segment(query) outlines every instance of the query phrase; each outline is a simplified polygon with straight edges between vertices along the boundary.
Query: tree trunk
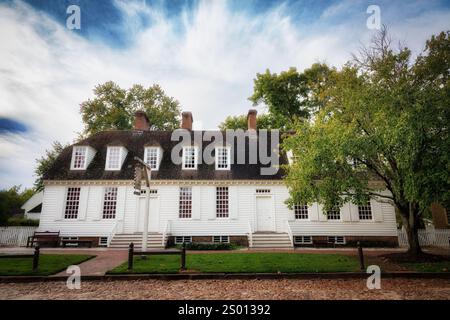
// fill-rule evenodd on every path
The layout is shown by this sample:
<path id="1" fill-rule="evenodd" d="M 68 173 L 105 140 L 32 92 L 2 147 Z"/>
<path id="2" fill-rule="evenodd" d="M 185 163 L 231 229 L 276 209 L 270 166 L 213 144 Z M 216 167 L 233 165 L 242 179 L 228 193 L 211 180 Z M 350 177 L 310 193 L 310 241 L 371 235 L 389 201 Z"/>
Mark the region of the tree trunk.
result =
<path id="1" fill-rule="evenodd" d="M 420 219 L 419 218 L 418 211 L 412 206 L 414 205 L 409 204 L 409 208 L 405 212 L 401 212 L 402 221 L 406 231 L 409 247 L 407 254 L 414 258 L 416 258 L 423 253 L 422 252 L 419 242 L 418 231 Z"/>

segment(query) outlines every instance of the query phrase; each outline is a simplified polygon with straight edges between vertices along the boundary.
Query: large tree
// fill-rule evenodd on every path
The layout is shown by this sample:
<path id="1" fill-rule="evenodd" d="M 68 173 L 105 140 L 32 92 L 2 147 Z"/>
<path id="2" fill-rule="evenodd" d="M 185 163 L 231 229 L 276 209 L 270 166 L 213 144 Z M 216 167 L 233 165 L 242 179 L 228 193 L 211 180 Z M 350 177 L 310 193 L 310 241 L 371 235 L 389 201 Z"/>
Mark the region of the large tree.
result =
<path id="1" fill-rule="evenodd" d="M 247 115 L 243 115 L 233 116 L 229 116 L 219 125 L 219 129 L 222 130 L 232 129 L 235 130 L 239 129 L 248 130 Z M 273 129 L 278 129 L 283 124 L 280 124 L 281 120 L 276 118 L 271 114 L 262 114 L 257 116 L 257 125 L 258 129 L 266 129 L 268 130 Z"/>
<path id="2" fill-rule="evenodd" d="M 45 151 L 45 155 L 38 159 L 36 159 L 36 166 L 34 171 L 36 178 L 34 184 L 34 188 L 36 192 L 40 191 L 44 188 L 43 179 L 44 175 L 53 165 L 55 161 L 59 155 L 69 144 L 63 144 L 57 141 L 54 141 L 51 149 Z"/>
<path id="3" fill-rule="evenodd" d="M 153 130 L 172 130 L 178 127 L 180 118 L 180 103 L 172 97 L 167 96 L 160 86 L 155 84 L 145 89 L 142 85 L 134 85 L 129 89 L 123 89 L 113 82 L 110 81 L 103 84 L 96 86 L 94 90 L 95 97 L 82 102 L 80 110 L 85 127 L 84 134 L 88 135 L 105 130 L 117 129 L 121 130 L 126 129 L 131 129 L 133 125 L 134 113 L 138 110 L 144 110 L 149 118 Z"/>
<path id="4" fill-rule="evenodd" d="M 407 232 L 409 244 L 409 254 L 415 258 L 421 254 L 418 236 L 419 221 L 434 201 L 444 203 L 450 199 L 450 138 L 449 133 L 450 107 L 450 85 L 449 81 L 450 59 L 450 32 L 444 32 L 427 40 L 425 51 L 414 60 L 406 47 L 393 50 L 385 28 L 375 38 L 370 47 L 363 48 L 355 60 L 331 75 L 322 99 L 324 105 L 313 121 L 299 123 L 296 129 L 297 134 L 287 139 L 283 148 L 293 151 L 296 158 L 292 166 L 287 167 L 288 173 L 286 179 L 291 195 L 289 204 L 318 201 L 323 204 L 326 210 L 350 201 L 356 204 L 364 203 L 368 196 L 393 203 L 397 208 Z"/>
<path id="5" fill-rule="evenodd" d="M 33 189 L 25 189 L 21 191 L 21 186 L 14 186 L 9 189 L 0 190 L 0 225 L 5 225 L 10 217 L 14 215 L 23 213 L 21 207 L 33 194 Z"/>

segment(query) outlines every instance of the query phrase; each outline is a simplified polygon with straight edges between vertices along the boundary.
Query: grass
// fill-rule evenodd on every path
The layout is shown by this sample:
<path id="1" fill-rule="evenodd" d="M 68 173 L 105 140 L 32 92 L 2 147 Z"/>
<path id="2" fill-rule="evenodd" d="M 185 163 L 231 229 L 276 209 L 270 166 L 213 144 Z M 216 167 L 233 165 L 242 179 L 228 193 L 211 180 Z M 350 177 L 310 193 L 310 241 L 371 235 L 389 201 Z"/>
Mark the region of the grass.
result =
<path id="1" fill-rule="evenodd" d="M 410 263 L 405 263 L 401 265 L 403 265 L 409 269 L 419 272 L 450 272 L 450 261 L 443 261 L 439 262 L 432 262 Z"/>
<path id="2" fill-rule="evenodd" d="M 193 271 L 207 273 L 275 273 L 280 272 L 284 273 L 307 272 L 339 272 L 358 271 L 359 265 L 357 259 L 353 257 L 336 254 L 307 254 L 285 253 L 227 253 L 193 254 L 187 254 L 186 262 L 186 266 L 189 271 Z M 178 273 L 180 266 L 180 256 L 176 255 L 154 255 L 143 259 L 137 256 L 134 259 L 134 264 L 132 272 L 127 270 L 127 262 L 108 272 L 113 274 L 128 273 Z"/>
<path id="3" fill-rule="evenodd" d="M 40 256 L 38 270 L 35 272 L 32 271 L 32 258 L 0 258 L 0 276 L 14 276 L 37 275 L 49 275 L 57 273 L 64 270 L 69 266 L 78 264 L 94 257 L 90 255 L 63 255 L 41 254 Z"/>

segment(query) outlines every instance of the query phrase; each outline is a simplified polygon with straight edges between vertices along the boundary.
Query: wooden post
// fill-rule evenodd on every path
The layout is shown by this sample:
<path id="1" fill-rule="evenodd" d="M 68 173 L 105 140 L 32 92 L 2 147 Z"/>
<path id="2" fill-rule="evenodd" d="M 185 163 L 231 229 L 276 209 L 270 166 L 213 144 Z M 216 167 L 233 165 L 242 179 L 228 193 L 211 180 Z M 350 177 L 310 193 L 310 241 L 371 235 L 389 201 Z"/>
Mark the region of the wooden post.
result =
<path id="1" fill-rule="evenodd" d="M 186 244 L 187 243 L 183 242 L 181 256 L 181 270 L 186 270 Z"/>
<path id="2" fill-rule="evenodd" d="M 128 257 L 128 270 L 132 270 L 133 266 L 134 247 L 134 245 L 132 241 L 129 246 Z"/>
<path id="3" fill-rule="evenodd" d="M 33 262 L 32 269 L 33 271 L 37 271 L 38 269 L 39 262 L 40 250 L 39 245 L 36 245 L 33 257 Z"/>
<path id="4" fill-rule="evenodd" d="M 363 250 L 360 242 L 359 241 L 357 242 L 358 252 L 360 266 L 360 270 L 364 272 L 365 270 L 364 258 L 363 254 Z"/>

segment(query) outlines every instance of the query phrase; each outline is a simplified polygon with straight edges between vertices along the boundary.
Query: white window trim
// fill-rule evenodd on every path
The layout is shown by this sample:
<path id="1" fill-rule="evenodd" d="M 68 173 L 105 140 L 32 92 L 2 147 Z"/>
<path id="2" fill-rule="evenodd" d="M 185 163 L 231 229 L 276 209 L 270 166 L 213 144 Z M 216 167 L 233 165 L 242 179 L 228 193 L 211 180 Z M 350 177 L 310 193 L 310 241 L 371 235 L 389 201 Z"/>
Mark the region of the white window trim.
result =
<path id="1" fill-rule="evenodd" d="M 224 171 L 232 169 L 231 168 L 231 148 L 228 146 L 220 146 L 215 148 L 215 169 L 218 170 L 224 170 Z M 227 151 L 227 167 L 225 168 L 219 168 L 218 165 L 219 161 L 218 160 L 218 149 L 226 149 Z"/>
<path id="2" fill-rule="evenodd" d="M 185 146 L 183 147 L 182 156 L 182 169 L 185 170 L 197 170 L 198 164 L 198 147 L 196 146 Z M 190 148 L 194 148 L 194 168 L 188 168 L 186 167 L 185 158 L 185 150 L 188 149 L 192 149 Z"/>
<path id="3" fill-rule="evenodd" d="M 123 160 L 124 148 L 121 146 L 108 146 L 107 149 L 107 153 L 105 166 L 105 170 L 110 171 L 120 171 L 122 166 Z M 119 167 L 117 168 L 111 168 L 109 165 L 110 151 L 111 149 L 109 148 L 119 148 Z"/>
<path id="4" fill-rule="evenodd" d="M 71 162 L 71 170 L 86 170 L 87 164 L 88 151 L 88 147 L 86 146 L 73 146 Z M 83 148 L 85 149 L 85 154 L 84 163 L 83 167 L 79 168 L 75 168 L 74 166 L 75 162 L 75 153 L 77 149 L 80 149 Z"/>
<path id="5" fill-rule="evenodd" d="M 222 235 L 218 235 L 220 236 L 212 236 L 212 242 L 215 243 L 230 243 L 230 236 Z M 215 237 L 219 237 L 219 241 L 217 242 L 215 241 Z M 227 237 L 227 241 L 223 241 L 224 236 L 225 237 Z"/>
<path id="6" fill-rule="evenodd" d="M 157 155 L 156 168 L 152 168 L 152 170 L 156 171 L 160 170 L 159 169 L 161 158 L 161 151 L 159 147 L 155 147 L 149 146 L 144 148 L 144 162 L 148 161 L 147 160 L 148 152 L 149 149 L 155 149 L 157 151 Z"/>
<path id="7" fill-rule="evenodd" d="M 176 243 L 174 244 L 183 244 L 183 242 L 188 243 L 192 243 L 192 236 L 175 236 L 174 242 Z M 176 241 L 180 238 L 182 238 L 182 242 Z M 185 240 L 188 239 L 188 241 Z"/>
<path id="8" fill-rule="evenodd" d="M 112 186 L 114 187 L 103 187 L 102 202 L 101 210 L 102 210 L 101 216 L 101 220 L 116 220 L 117 218 L 117 211 L 118 197 L 119 189 L 120 188 Z M 104 211 L 105 199 L 105 195 L 107 188 L 116 188 L 116 200 L 115 198 L 116 205 L 114 214 L 114 218 L 105 218 L 104 216 L 105 212 Z"/>
<path id="9" fill-rule="evenodd" d="M 301 235 L 299 236 L 294 236 L 294 244 L 313 244 L 313 241 L 312 236 L 309 236 Z M 296 241 L 296 238 L 300 237 L 301 237 L 302 241 Z M 305 237 L 309 237 L 309 241 L 305 241 Z"/>

